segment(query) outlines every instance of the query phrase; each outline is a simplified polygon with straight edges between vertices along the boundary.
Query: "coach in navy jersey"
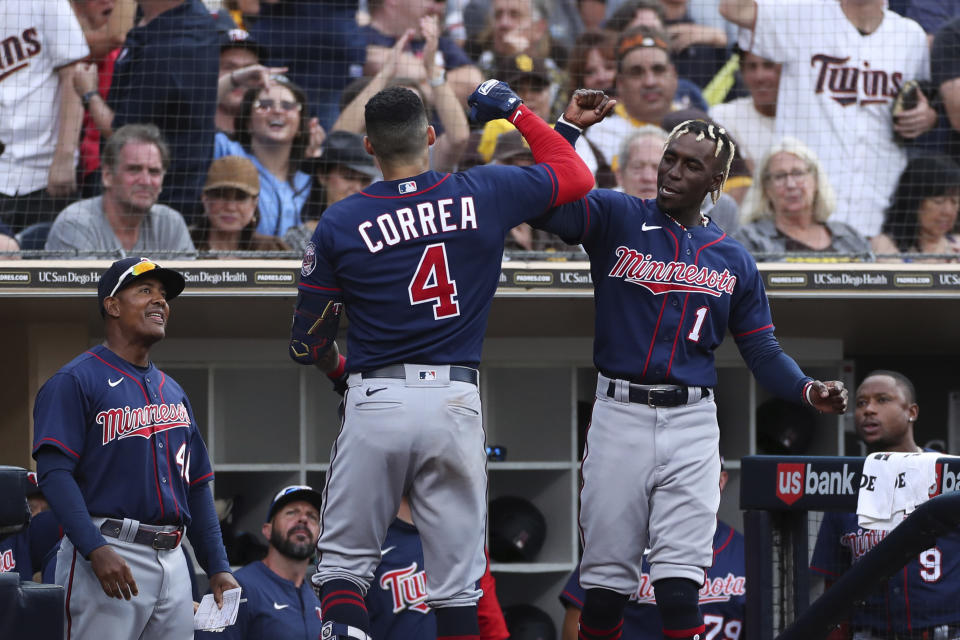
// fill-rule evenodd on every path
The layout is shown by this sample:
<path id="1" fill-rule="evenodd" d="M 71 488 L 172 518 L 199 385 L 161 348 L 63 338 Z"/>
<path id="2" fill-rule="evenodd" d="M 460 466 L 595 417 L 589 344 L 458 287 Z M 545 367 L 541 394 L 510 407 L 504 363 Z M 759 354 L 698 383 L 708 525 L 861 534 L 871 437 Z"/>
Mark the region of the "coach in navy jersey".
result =
<path id="1" fill-rule="evenodd" d="M 713 355 L 729 328 L 750 370 L 764 387 L 779 397 L 832 413 L 844 412 L 847 392 L 839 381 L 824 383 L 807 377 L 774 338 L 771 314 L 757 266 L 748 252 L 701 212 L 700 205 L 709 192 L 715 203 L 723 188 L 736 149 L 723 129 L 696 119 L 680 123 L 669 135 L 658 169 L 656 200 L 646 200 L 600 188 L 578 201 L 558 207 L 533 225 L 554 232 L 570 244 L 582 244 L 590 259 L 595 301 L 594 365 L 600 371 L 582 468 L 580 526 L 584 545 L 580 582 L 586 591 L 579 627 L 581 640 L 606 640 L 617 636 L 629 596 L 638 590 L 644 550 L 649 546 L 650 575 L 666 638 L 701 640 L 706 628 L 698 607 L 698 593 L 713 559 L 711 550 L 719 501 L 719 432 L 713 390 L 717 382 Z M 578 137 L 562 123 L 558 124 L 572 142 Z"/>
<path id="2" fill-rule="evenodd" d="M 937 537 L 936 545 L 923 551 L 904 565 L 903 569 L 881 583 L 876 590 L 857 606 L 850 620 L 829 636 L 830 640 L 879 640 L 889 638 L 921 638 L 927 640 L 957 640 L 960 636 L 960 531 Z M 923 451 L 914 441 L 914 426 L 919 415 L 915 387 L 902 373 L 877 369 L 866 376 L 856 391 L 854 417 L 857 434 L 866 445 L 869 453 L 882 451 L 911 453 Z M 857 514 L 852 512 L 826 512 L 816 539 L 810 570 L 824 577 L 828 586 L 884 538 L 889 531 L 865 529 L 859 526 Z"/>
<path id="3" fill-rule="evenodd" d="M 347 374 L 343 426 L 333 447 L 324 493 L 316 584 L 320 586 L 324 621 L 334 637 L 367 638 L 370 623 L 363 599 L 380 559 L 382 542 L 405 493 L 422 538 L 426 576 L 427 604 L 436 612 L 437 638 L 477 639 L 477 601 L 482 593 L 475 587 L 485 568 L 486 457 L 477 372 L 489 309 L 500 278 L 504 239 L 510 228 L 555 206 L 584 196 L 593 185 L 593 176 L 570 146 L 501 82 L 488 79 L 470 96 L 471 117 L 476 123 L 507 117 L 526 138 L 538 163 L 529 167 L 483 166 L 447 175 L 429 170 L 429 146 L 437 138 L 418 95 L 402 87 L 387 88 L 370 99 L 365 108 L 365 148 L 377 161 L 385 179 L 331 206 L 324 213 L 304 254 L 290 346 L 291 357 L 303 364 L 336 364 L 334 344 L 341 308 L 345 307 L 350 319 L 347 335 L 348 359 L 340 364 Z M 614 106 L 601 92 L 576 92 L 564 116 L 581 127 L 596 121 Z"/>
<path id="4" fill-rule="evenodd" d="M 236 622 L 219 632 L 195 632 L 195 640 L 317 640 L 321 633 L 320 603 L 305 575 L 319 534 L 319 516 L 322 500 L 318 492 L 305 485 L 287 486 L 277 493 L 269 508 L 262 532 L 269 544 L 266 557 L 261 561 L 252 562 L 236 572 L 235 577 L 242 588 L 244 597 L 240 604 Z"/>
<path id="5" fill-rule="evenodd" d="M 179 543 L 186 528 L 197 555 L 210 577 L 210 587 L 219 604 L 224 590 L 238 586 L 230 572 L 209 485 L 214 473 L 184 389 L 150 362 L 150 347 L 165 337 L 171 300 L 181 293 L 185 283 L 182 275 L 145 258 L 127 258 L 114 262 L 100 277 L 97 296 L 106 334 L 105 342 L 82 353 L 52 376 L 38 392 L 34 410 L 34 457 L 37 461 L 40 486 L 64 532 L 56 562 L 56 582 L 66 588 L 67 640 L 91 638 L 189 639 L 193 637 L 193 612 L 190 575 Z"/>

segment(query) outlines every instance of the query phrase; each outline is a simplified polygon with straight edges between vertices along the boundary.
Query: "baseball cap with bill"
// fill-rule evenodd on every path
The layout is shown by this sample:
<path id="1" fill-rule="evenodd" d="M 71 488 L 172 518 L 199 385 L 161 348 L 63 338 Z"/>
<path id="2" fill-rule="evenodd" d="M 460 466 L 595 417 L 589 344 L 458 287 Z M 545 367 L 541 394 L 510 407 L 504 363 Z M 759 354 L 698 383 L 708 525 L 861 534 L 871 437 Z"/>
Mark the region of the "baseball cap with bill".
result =
<path id="1" fill-rule="evenodd" d="M 260 188 L 260 181 L 258 172 L 252 161 L 246 157 L 229 155 L 218 158 L 211 163 L 203 189 L 204 192 L 212 189 L 228 187 L 236 188 L 251 196 L 259 196 Z"/>
<path id="2" fill-rule="evenodd" d="M 499 59 L 496 64 L 498 78 L 509 84 L 514 89 L 516 84 L 527 81 L 539 89 L 549 86 L 551 82 L 551 76 L 545 59 L 538 57 L 533 57 L 525 53 L 521 53 L 514 56 Z"/>
<path id="3" fill-rule="evenodd" d="M 162 267 L 157 263 L 147 258 L 128 257 L 114 262 L 101 276 L 98 286 L 98 299 L 101 315 L 105 314 L 103 303 L 106 298 L 115 296 L 117 292 L 133 284 L 138 280 L 148 277 L 155 277 L 164 285 L 167 302 L 180 295 L 185 286 L 185 280 L 179 272 Z"/>
<path id="4" fill-rule="evenodd" d="M 363 144 L 363 136 L 352 132 L 338 130 L 330 132 L 322 144 L 322 156 L 318 159 L 320 164 L 327 166 L 341 165 L 375 179 L 380 173 L 374 164 L 373 159 L 366 151 Z"/>
<path id="5" fill-rule="evenodd" d="M 270 505 L 265 522 L 270 522 L 276 513 L 278 511 L 287 504 L 296 501 L 306 501 L 315 507 L 319 512 L 322 508 L 322 499 L 321 494 L 308 485 L 291 485 L 280 490 L 276 495 Z"/>

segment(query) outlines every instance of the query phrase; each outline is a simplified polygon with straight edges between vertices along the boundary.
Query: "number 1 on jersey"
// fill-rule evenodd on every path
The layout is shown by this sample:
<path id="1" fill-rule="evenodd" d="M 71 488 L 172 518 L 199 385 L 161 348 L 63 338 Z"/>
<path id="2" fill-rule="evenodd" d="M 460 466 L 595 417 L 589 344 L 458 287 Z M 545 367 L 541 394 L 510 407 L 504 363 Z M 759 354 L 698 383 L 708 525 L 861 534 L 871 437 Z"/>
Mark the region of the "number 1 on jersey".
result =
<path id="1" fill-rule="evenodd" d="M 411 304 L 433 303 L 434 318 L 438 320 L 458 316 L 460 312 L 457 300 L 457 290 L 456 283 L 450 276 L 444 243 L 437 243 L 426 247 L 421 257 L 420 262 L 408 287 L 409 296 Z"/>
<path id="2" fill-rule="evenodd" d="M 709 307 L 699 307 L 694 313 L 696 319 L 693 327 L 689 333 L 687 339 L 694 342 L 699 342 L 701 335 L 702 327 L 708 311 Z"/>

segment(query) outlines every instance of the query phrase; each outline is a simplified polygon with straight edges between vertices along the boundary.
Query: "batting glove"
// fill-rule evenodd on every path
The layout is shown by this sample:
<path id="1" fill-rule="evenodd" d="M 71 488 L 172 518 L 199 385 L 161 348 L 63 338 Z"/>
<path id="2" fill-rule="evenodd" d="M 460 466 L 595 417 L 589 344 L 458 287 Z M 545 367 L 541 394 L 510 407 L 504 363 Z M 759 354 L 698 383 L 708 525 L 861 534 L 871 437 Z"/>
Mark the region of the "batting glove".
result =
<path id="1" fill-rule="evenodd" d="M 469 118 L 474 123 L 481 124 L 497 119 L 508 118 L 522 103 L 520 97 L 511 89 L 507 83 L 492 78 L 480 84 L 467 100 L 470 107 Z"/>

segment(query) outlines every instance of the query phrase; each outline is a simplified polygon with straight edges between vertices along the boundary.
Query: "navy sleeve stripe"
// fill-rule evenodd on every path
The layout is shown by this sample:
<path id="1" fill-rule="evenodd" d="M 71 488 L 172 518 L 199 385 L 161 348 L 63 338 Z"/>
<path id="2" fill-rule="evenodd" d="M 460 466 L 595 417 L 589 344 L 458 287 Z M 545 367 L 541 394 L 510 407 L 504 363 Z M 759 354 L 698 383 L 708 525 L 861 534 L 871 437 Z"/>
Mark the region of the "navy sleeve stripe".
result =
<path id="1" fill-rule="evenodd" d="M 108 362 L 96 354 L 90 351 L 86 352 L 91 355 L 104 364 L 124 376 L 134 381 L 141 390 L 144 395 L 145 400 L 149 403 L 150 401 L 148 394 L 138 379 L 132 376 Z"/>
<path id="2" fill-rule="evenodd" d="M 369 194 L 364 191 L 359 192 L 361 195 L 372 198 L 379 199 L 397 199 L 414 197 L 426 193 L 442 184 L 451 174 L 448 173 L 436 183 L 424 189 L 412 193 L 400 194 L 392 196 L 385 196 Z"/>
<path id="3" fill-rule="evenodd" d="M 197 484 L 213 476 L 214 472 L 212 471 L 190 482 L 190 486 L 196 485 Z"/>
<path id="4" fill-rule="evenodd" d="M 737 338 L 749 335 L 763 331 L 768 329 L 772 329 L 774 326 L 773 324 L 769 324 L 762 327 L 757 328 L 749 331 L 734 335 L 735 338 Z"/>
<path id="5" fill-rule="evenodd" d="M 66 452 L 72 455 L 78 459 L 80 458 L 80 455 L 68 447 L 62 442 L 54 438 L 49 437 L 45 437 L 40 439 L 37 444 L 34 448 L 34 453 L 42 446 L 45 441 L 48 441 L 55 444 Z"/>
<path id="6" fill-rule="evenodd" d="M 320 291 L 326 291 L 339 292 L 342 290 L 339 288 L 334 288 L 322 287 L 301 282 L 298 286 Z"/>
<path id="7" fill-rule="evenodd" d="M 814 565 L 810 565 L 810 570 L 821 574 L 830 577 L 837 577 L 841 574 L 834 572 L 830 571 L 821 568 Z"/>
<path id="8" fill-rule="evenodd" d="M 551 207 L 557 205 L 557 200 L 559 196 L 558 179 L 554 170 L 553 167 L 546 163 L 542 164 L 542 165 L 546 170 L 551 182 L 552 194 L 550 199 Z"/>
<path id="9" fill-rule="evenodd" d="M 583 603 L 577 598 L 572 595 L 568 590 L 564 590 L 561 595 L 561 600 L 565 600 L 573 604 L 578 608 L 582 609 Z"/>

